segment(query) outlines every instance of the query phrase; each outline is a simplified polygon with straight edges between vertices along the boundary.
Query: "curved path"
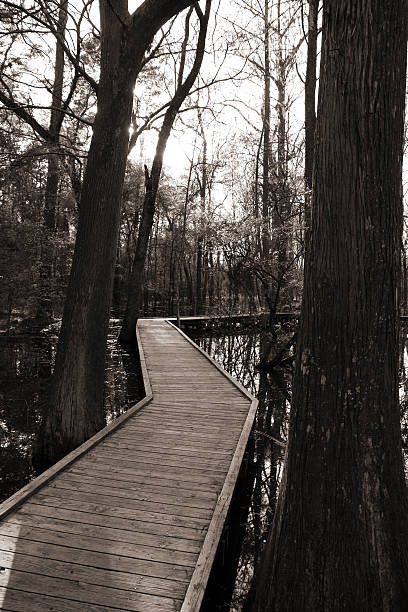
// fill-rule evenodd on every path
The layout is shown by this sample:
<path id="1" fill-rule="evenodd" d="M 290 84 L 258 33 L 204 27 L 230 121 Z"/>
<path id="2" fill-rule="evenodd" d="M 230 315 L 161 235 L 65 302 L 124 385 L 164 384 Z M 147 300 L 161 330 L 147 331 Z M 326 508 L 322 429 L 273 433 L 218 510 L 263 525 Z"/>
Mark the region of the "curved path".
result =
<path id="1" fill-rule="evenodd" d="M 147 397 L 113 423 L 6 501 L 0 507 L 0 609 L 18 611 L 98 612 L 105 610 L 148 612 L 198 612 L 204 593 L 256 410 L 256 400 L 179 330 L 166 320 L 139 320 L 137 332 Z"/>

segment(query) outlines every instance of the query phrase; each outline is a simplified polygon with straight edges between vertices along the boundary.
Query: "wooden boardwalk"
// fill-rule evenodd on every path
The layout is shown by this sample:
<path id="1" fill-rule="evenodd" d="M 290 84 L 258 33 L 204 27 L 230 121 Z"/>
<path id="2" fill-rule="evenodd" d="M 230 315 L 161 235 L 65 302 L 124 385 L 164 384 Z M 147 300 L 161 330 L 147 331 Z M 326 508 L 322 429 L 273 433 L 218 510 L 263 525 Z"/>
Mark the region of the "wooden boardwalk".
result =
<path id="1" fill-rule="evenodd" d="M 99 612 L 103 610 L 150 612 L 198 612 L 214 558 L 256 409 L 256 401 L 179 330 L 164 320 L 141 320 L 137 328 L 146 393 L 146 398 L 0 506 L 0 609 L 25 612 Z"/>

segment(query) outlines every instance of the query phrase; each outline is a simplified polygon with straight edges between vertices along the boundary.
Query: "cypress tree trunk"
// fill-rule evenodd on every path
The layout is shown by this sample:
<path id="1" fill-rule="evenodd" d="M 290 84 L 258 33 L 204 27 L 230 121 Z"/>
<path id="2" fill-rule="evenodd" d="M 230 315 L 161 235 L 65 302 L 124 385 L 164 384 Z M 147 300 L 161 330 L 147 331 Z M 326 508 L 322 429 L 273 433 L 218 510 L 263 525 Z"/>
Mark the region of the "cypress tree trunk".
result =
<path id="1" fill-rule="evenodd" d="M 149 47 L 157 30 L 171 17 L 192 3 L 187 1 L 147 0 L 130 16 L 127 9 L 127 0 L 116 0 L 114 9 L 108 0 L 100 0 L 101 24 L 101 67 L 98 94 L 98 106 L 83 184 L 77 235 L 70 279 L 57 351 L 49 408 L 36 461 L 43 465 L 51 464 L 95 433 L 104 425 L 103 388 L 106 342 L 120 220 L 121 195 L 128 151 L 129 130 L 135 81 L 140 70 L 145 52 Z"/>
<path id="2" fill-rule="evenodd" d="M 103 386 L 106 342 L 120 217 L 120 199 L 127 155 L 127 147 L 136 71 L 128 66 L 123 66 L 120 41 L 122 27 L 118 20 L 106 19 L 103 28 L 101 70 L 98 100 L 98 107 L 82 190 L 77 236 L 69 286 L 65 302 L 63 320 L 56 358 L 51 403 L 52 408 L 49 412 L 42 441 L 41 460 L 45 463 L 52 463 L 99 430 L 104 425 L 103 396 Z M 141 44 L 138 61 L 140 65 L 144 49 Z"/>
<path id="3" fill-rule="evenodd" d="M 331 612 L 357 610 L 361 612 L 402 612 L 408 608 L 408 504 L 401 453 L 398 390 L 398 297 L 402 222 L 401 173 L 406 63 L 406 1 L 400 0 L 390 3 L 379 0 L 325 0 L 324 7 L 322 63 L 319 102 L 310 249 L 305 271 L 305 284 L 285 473 L 273 528 L 267 544 L 260 575 L 247 608 L 253 612 Z"/>

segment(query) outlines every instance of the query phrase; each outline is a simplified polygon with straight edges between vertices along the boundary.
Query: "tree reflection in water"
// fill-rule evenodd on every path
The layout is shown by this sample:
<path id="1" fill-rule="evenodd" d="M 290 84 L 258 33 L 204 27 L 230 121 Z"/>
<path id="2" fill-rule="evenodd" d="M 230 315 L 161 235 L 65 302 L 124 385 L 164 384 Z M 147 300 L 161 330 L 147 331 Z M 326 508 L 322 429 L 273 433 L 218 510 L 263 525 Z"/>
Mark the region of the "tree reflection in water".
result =
<path id="1" fill-rule="evenodd" d="M 0 337 L 0 503 L 36 476 L 32 461 L 32 452 L 46 408 L 44 398 L 51 374 L 57 339 L 57 327 L 53 326 L 36 335 L 22 334 Z M 105 406 L 106 424 L 120 415 L 144 396 L 143 385 L 135 347 L 123 348 L 116 341 L 120 327 L 118 320 L 111 320 L 107 349 L 107 357 L 105 379 Z"/>
<path id="2" fill-rule="evenodd" d="M 242 499 L 237 504 L 241 510 L 227 526 L 231 538 L 240 538 L 239 546 L 236 541 L 233 546 L 224 546 L 223 553 L 224 557 L 218 568 L 219 577 L 214 571 L 213 583 L 202 610 L 206 611 L 240 612 L 253 576 L 259 564 L 262 549 L 272 522 L 282 473 L 291 396 L 292 360 L 293 349 L 284 350 L 294 333 L 294 324 L 277 325 L 271 334 L 259 329 L 232 335 L 215 335 L 211 337 L 194 337 L 194 341 L 198 344 L 258 398 L 259 406 L 248 450 L 248 466 L 245 472 L 245 482 L 237 484 L 237 493 Z M 400 388 L 402 436 L 405 459 L 408 466 L 408 327 L 403 327 L 401 333 Z M 281 363 L 271 368 L 257 368 L 259 363 L 274 362 L 279 354 Z M 233 522 L 237 517 L 246 524 L 240 530 Z M 224 532 L 224 540 L 229 538 Z M 237 547 L 241 553 L 236 553 Z"/>
<path id="3" fill-rule="evenodd" d="M 273 362 L 277 354 L 282 353 L 282 359 L 287 358 L 292 349 L 284 351 L 281 350 L 295 333 L 293 323 L 275 326 L 272 334 L 258 328 L 242 333 L 193 339 L 259 400 L 259 405 L 249 446 L 248 466 L 246 470 L 244 483 L 240 483 L 239 494 L 242 498 L 240 520 L 245 520 L 245 528 L 240 530 L 230 524 L 227 529 L 236 531 L 241 537 L 239 558 L 236 563 L 231 559 L 224 564 L 223 583 L 228 564 L 236 565 L 233 590 L 220 584 L 213 590 L 219 594 L 224 591 L 221 601 L 214 595 L 209 595 L 210 600 L 206 602 L 207 610 L 239 610 L 244 600 L 254 571 L 258 566 L 263 545 L 272 521 L 281 477 L 286 438 L 287 419 L 290 406 L 291 384 L 291 365 L 277 365 L 269 370 L 258 365 Z"/>

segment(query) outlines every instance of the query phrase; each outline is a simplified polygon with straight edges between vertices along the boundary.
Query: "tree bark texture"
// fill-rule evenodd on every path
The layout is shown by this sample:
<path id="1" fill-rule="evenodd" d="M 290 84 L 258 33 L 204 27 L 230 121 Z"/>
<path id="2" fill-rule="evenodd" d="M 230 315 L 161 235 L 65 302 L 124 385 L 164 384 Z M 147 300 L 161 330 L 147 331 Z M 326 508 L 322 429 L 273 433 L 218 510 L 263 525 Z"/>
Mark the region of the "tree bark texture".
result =
<path id="1" fill-rule="evenodd" d="M 157 30 L 171 17 L 193 3 L 188 1 L 146 0 L 130 17 L 126 0 L 116 0 L 114 6 L 107 0 L 100 0 L 101 28 L 101 67 L 98 91 L 98 106 L 83 184 L 77 235 L 71 273 L 58 345 L 49 410 L 45 423 L 39 459 L 43 464 L 53 463 L 92 435 L 104 425 L 103 397 L 105 354 L 120 217 L 120 205 L 127 155 L 134 86 L 145 52 L 149 47 Z"/>
<path id="2" fill-rule="evenodd" d="M 361 612 L 401 612 L 408 607 L 408 504 L 401 453 L 398 389 L 398 298 L 402 220 L 401 182 L 406 60 L 406 0 L 389 3 L 382 0 L 328 0 L 324 1 L 322 62 L 317 123 L 310 247 L 305 269 L 305 284 L 285 470 L 276 515 L 263 559 L 263 567 L 246 609 L 252 612 L 330 612 L 357 610 Z"/>

